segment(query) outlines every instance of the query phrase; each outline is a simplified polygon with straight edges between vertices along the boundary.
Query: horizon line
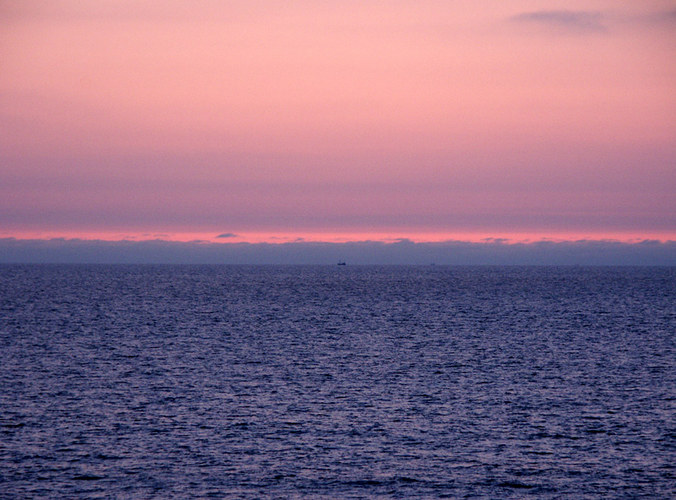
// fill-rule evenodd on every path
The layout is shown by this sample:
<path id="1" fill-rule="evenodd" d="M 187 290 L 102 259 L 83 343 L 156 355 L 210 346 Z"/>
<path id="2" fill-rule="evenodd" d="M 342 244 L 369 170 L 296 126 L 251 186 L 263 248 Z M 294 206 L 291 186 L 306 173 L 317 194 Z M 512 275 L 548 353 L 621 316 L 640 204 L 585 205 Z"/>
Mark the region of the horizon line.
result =
<path id="1" fill-rule="evenodd" d="M 21 239 L 0 237 L 0 263 L 85 263 L 212 264 L 327 264 L 345 262 L 355 265 L 418 264 L 463 265 L 621 265 L 676 266 L 676 240 L 643 239 L 632 242 L 609 239 L 552 240 L 548 239 L 526 242 L 511 242 L 501 239 L 474 241 L 451 240 L 430 242 L 417 242 L 404 238 L 388 241 L 366 240 L 337 242 L 317 241 L 233 242 L 198 241 L 144 240 L 117 240 L 113 241 L 57 238 L 47 239 Z"/>

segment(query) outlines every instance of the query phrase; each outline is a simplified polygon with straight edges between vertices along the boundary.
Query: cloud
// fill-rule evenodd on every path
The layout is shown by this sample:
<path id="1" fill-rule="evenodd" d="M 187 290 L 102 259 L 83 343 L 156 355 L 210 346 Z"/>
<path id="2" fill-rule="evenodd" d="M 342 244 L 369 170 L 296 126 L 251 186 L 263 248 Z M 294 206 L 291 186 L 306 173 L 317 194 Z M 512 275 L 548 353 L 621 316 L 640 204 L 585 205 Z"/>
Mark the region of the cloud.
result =
<path id="1" fill-rule="evenodd" d="M 671 27 L 672 25 L 676 24 L 676 8 L 674 9 L 657 12 L 647 17 L 647 21 L 653 24 L 660 24 Z"/>
<path id="2" fill-rule="evenodd" d="M 234 238 L 238 236 L 237 234 L 229 232 L 225 233 L 222 233 L 215 237 L 217 238 Z"/>
<path id="3" fill-rule="evenodd" d="M 570 33 L 581 33 L 579 34 L 605 32 L 606 28 L 603 22 L 603 16 L 600 12 L 590 11 L 548 10 L 525 12 L 512 17 L 512 21 L 518 23 L 536 25 Z"/>

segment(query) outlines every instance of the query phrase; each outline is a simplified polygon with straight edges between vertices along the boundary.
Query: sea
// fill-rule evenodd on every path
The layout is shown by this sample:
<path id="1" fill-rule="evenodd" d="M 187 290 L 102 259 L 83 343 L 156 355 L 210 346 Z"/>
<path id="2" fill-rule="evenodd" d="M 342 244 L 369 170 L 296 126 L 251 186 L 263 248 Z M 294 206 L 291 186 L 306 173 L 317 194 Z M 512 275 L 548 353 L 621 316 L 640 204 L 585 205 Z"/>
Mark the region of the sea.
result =
<path id="1" fill-rule="evenodd" d="M 676 498 L 676 267 L 239 266 L 65 265 L 1 265 L 0 270 L 0 498 L 642 498 Z"/>

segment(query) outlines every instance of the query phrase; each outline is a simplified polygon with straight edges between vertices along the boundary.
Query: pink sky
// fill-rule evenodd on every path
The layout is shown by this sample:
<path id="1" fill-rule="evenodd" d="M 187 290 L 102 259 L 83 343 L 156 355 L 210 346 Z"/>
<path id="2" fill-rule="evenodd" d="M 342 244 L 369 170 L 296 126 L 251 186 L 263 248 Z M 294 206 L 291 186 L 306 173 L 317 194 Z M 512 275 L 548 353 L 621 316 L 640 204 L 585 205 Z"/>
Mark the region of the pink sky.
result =
<path id="1" fill-rule="evenodd" d="M 208 239 L 219 241 L 288 241 L 299 237 L 332 241 L 410 237 L 420 241 L 496 237 L 516 239 L 560 238 L 676 239 L 676 1 L 568 0 L 564 1 L 420 0 L 415 2 L 360 0 L 239 1 L 9 0 L 0 4 L 0 237 L 42 237 Z M 225 232 L 238 236 L 218 239 Z"/>

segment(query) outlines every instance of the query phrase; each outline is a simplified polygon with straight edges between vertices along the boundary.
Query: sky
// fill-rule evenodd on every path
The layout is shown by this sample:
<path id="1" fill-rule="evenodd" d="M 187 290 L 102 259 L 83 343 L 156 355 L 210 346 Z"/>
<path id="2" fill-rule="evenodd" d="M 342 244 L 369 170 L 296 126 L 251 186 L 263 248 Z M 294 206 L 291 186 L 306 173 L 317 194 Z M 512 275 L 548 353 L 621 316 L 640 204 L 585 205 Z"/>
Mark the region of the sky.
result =
<path id="1" fill-rule="evenodd" d="M 676 240 L 676 1 L 656 0 L 415 0 L 299 0 L 292 2 L 265 0 L 134 0 L 0 0 L 0 238 L 22 241 L 62 238 L 75 240 L 240 243 L 399 241 L 403 238 L 420 243 L 451 241 L 480 242 L 494 237 L 508 242 Z"/>

